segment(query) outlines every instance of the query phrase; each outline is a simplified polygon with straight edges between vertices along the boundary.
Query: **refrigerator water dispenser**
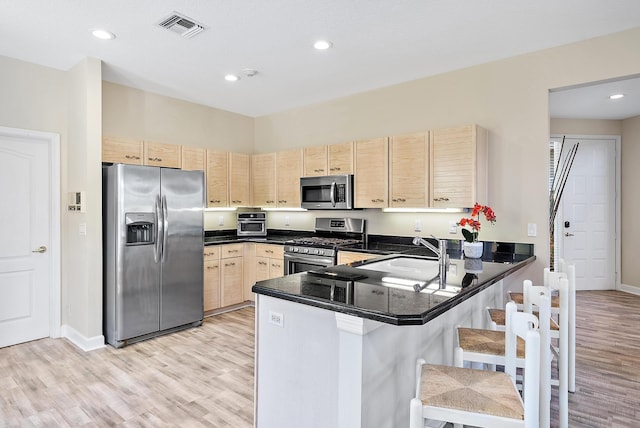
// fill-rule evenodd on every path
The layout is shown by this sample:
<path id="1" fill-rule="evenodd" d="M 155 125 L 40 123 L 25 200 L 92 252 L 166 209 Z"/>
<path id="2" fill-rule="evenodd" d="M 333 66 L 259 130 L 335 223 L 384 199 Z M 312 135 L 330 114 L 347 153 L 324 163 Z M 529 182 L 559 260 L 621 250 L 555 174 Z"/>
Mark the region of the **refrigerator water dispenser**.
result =
<path id="1" fill-rule="evenodd" d="M 154 244 L 155 230 L 155 213 L 125 213 L 126 235 L 126 245 L 143 245 Z"/>

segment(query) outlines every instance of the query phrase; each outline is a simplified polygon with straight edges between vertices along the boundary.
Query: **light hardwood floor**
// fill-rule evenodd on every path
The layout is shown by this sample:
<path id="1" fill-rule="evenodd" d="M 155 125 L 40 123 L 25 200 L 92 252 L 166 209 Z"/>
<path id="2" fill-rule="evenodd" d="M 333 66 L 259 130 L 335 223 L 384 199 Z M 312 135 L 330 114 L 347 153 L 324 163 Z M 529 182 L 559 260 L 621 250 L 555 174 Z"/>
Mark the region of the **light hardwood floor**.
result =
<path id="1" fill-rule="evenodd" d="M 117 426 L 144 427 L 178 426 L 185 427 L 251 427 L 253 419 L 254 309 L 247 308 L 207 318 L 201 327 L 139 343 L 118 350 L 108 347 L 85 354 L 63 339 L 46 339 L 0 349 L 0 426 Z M 640 297 L 620 292 L 581 292 L 577 293 L 576 392 L 569 395 L 570 427 L 640 427 Z M 557 427 L 557 393 L 554 387 L 552 405 L 552 427 Z"/>

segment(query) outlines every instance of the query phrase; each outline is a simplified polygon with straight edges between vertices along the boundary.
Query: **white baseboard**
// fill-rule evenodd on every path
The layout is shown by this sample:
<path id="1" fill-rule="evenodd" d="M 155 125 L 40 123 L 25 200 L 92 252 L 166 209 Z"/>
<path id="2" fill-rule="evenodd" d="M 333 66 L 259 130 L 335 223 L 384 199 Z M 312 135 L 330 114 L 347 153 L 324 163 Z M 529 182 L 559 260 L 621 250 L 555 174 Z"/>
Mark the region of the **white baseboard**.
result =
<path id="1" fill-rule="evenodd" d="M 637 295 L 640 295 L 640 287 L 629 285 L 624 284 L 620 284 L 619 291 L 622 291 Z"/>
<path id="2" fill-rule="evenodd" d="M 80 333 L 72 327 L 68 325 L 62 325 L 61 330 L 61 336 L 67 339 L 71 342 L 76 346 L 86 352 L 105 347 L 105 340 L 103 335 L 96 336 L 89 338 L 86 337 Z"/>

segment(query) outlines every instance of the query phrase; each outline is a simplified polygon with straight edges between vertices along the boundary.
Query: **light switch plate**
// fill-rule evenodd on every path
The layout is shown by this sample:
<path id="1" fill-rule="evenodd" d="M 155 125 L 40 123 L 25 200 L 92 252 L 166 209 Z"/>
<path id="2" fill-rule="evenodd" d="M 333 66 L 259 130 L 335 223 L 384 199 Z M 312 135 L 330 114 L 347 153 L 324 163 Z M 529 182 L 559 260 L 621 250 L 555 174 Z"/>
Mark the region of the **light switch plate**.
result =
<path id="1" fill-rule="evenodd" d="M 527 228 L 527 232 L 529 237 L 535 237 L 537 234 L 537 225 L 534 223 L 528 223 Z"/>

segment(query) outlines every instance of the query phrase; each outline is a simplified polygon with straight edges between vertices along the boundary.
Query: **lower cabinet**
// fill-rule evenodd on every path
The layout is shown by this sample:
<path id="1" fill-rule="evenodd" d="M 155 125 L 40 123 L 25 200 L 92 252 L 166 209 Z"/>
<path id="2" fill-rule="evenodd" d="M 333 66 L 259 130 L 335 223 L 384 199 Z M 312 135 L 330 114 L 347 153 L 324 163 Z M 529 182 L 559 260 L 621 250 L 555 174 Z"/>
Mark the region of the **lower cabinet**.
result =
<path id="1" fill-rule="evenodd" d="M 243 243 L 236 244 L 220 245 L 220 268 L 221 290 L 221 303 L 222 307 L 233 305 L 243 302 Z"/>
<path id="2" fill-rule="evenodd" d="M 342 251 L 338 251 L 337 260 L 337 265 L 347 264 L 356 262 L 375 258 L 380 257 L 379 255 L 356 252 Z"/>
<path id="3" fill-rule="evenodd" d="M 204 310 L 205 312 L 220 308 L 221 304 L 220 293 L 220 257 L 219 246 L 208 246 L 204 248 L 204 278 L 203 301 Z"/>
<path id="4" fill-rule="evenodd" d="M 256 244 L 256 281 L 264 280 L 284 276 L 284 247 L 280 245 L 266 244 Z"/>

